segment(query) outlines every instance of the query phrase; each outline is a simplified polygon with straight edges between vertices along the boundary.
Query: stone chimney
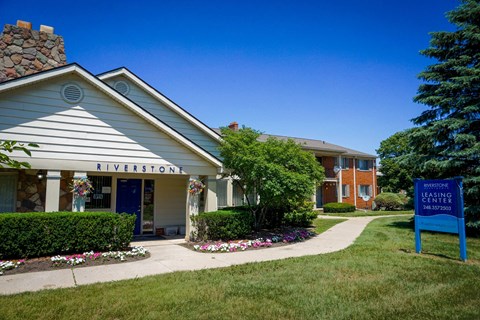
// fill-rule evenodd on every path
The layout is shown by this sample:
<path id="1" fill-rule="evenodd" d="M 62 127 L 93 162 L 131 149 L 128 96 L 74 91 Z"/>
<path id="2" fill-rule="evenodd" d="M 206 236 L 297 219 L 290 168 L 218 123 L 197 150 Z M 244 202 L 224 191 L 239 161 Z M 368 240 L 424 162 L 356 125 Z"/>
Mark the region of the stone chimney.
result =
<path id="1" fill-rule="evenodd" d="M 228 125 L 228 129 L 229 128 L 233 131 L 238 131 L 238 123 L 234 121 L 235 122 L 233 122 Z"/>
<path id="2" fill-rule="evenodd" d="M 64 48 L 64 42 L 63 37 L 53 34 L 53 27 L 40 25 L 40 31 L 31 30 L 31 23 L 18 20 L 16 26 L 7 24 L 4 27 L 3 32 L 0 36 L 0 82 L 28 75 L 45 70 L 51 69 L 66 64 L 66 58 Z"/>

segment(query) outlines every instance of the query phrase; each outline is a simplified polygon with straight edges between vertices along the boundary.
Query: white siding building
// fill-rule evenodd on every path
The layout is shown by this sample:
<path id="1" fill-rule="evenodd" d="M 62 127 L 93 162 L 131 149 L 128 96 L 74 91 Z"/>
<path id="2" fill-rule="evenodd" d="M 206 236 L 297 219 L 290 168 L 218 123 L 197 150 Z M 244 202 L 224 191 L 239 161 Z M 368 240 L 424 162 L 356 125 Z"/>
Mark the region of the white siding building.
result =
<path id="1" fill-rule="evenodd" d="M 97 210 L 137 214 L 136 234 L 153 233 L 156 228 L 179 227 L 188 227 L 189 211 L 187 185 L 190 177 L 199 178 L 209 182 L 201 200 L 202 210 L 211 211 L 217 209 L 216 188 L 216 176 L 223 169 L 216 150 L 220 136 L 124 68 L 95 77 L 76 63 L 0 83 L 0 140 L 12 140 L 24 143 L 37 143 L 39 148 L 33 148 L 31 158 L 20 152 L 14 152 L 11 158 L 31 163 L 31 170 L 0 169 L 0 211 L 49 211 L 72 210 L 73 199 L 69 186 L 75 177 L 88 177 L 94 185 L 94 191 L 85 201 L 86 210 Z"/>

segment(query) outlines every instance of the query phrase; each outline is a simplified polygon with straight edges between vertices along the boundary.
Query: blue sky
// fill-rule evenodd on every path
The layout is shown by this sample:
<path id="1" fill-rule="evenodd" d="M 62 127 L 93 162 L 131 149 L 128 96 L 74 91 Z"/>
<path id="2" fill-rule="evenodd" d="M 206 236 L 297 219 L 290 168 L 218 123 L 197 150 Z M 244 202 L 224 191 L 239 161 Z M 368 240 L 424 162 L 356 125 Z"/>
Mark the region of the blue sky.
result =
<path id="1" fill-rule="evenodd" d="M 419 51 L 427 47 L 430 39 L 428 32 L 455 29 L 445 18 L 445 12 L 454 9 L 460 2 L 451 0 L 357 1 L 193 1 L 45 1 L 0 1 L 0 23 L 15 24 L 17 19 L 33 22 L 33 29 L 38 30 L 40 24 L 54 26 L 56 34 L 64 36 L 67 62 L 76 62 L 95 74 L 122 66 L 126 67 L 211 127 L 225 126 L 234 121 L 266 133 L 323 140 L 361 151 L 374 154 L 380 143 L 394 133 L 412 126 L 410 119 L 421 113 L 426 107 L 412 102 L 420 82 L 415 78 L 426 66 L 435 62 L 420 55 Z"/>

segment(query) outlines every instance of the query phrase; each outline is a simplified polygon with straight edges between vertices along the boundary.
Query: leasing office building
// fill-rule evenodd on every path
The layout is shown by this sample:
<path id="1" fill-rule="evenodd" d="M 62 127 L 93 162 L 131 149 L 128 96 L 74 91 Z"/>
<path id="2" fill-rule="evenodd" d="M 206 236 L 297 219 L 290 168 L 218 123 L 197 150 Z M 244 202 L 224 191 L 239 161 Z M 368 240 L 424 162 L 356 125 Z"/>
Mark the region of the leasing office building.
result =
<path id="1" fill-rule="evenodd" d="M 218 180 L 222 165 L 217 148 L 220 140 L 219 134 L 211 129 L 125 68 L 117 69 L 95 76 L 77 64 L 66 64 L 62 38 L 54 34 L 50 28 L 34 32 L 29 25 L 12 26 L 6 25 L 0 40 L 0 139 L 37 143 L 40 147 L 32 151 L 32 158 L 18 152 L 11 155 L 17 160 L 30 162 L 32 170 L 0 169 L 0 212 L 72 210 L 72 194 L 69 186 L 74 177 L 88 177 L 94 185 L 94 191 L 85 204 L 87 210 L 97 210 L 134 213 L 138 216 L 135 234 L 152 233 L 156 228 L 187 225 L 189 213 L 187 185 L 190 178 L 200 178 L 207 184 L 201 199 L 201 210 L 212 211 L 225 204 L 239 205 L 241 198 L 228 181 Z M 342 201 L 345 193 L 337 172 L 329 178 L 329 155 L 340 161 L 342 153 L 323 150 L 313 150 L 327 169 L 327 180 L 320 192 L 322 202 Z"/>
<path id="2" fill-rule="evenodd" d="M 87 199 L 86 209 L 136 213 L 139 217 L 135 233 L 150 232 L 155 225 L 166 226 L 185 226 L 187 201 L 186 187 L 190 177 L 201 177 L 207 184 L 203 205 L 206 211 L 216 210 L 215 182 L 217 174 L 221 172 L 222 163 L 218 158 L 217 144 L 220 136 L 216 133 L 127 70 L 123 68 L 95 76 L 77 64 L 66 65 L 62 38 L 50 32 L 34 31 L 27 28 L 6 25 L 0 41 L 2 56 L 0 62 L 4 81 L 0 85 L 0 139 L 37 143 L 40 147 L 32 151 L 32 158 L 20 153 L 13 153 L 15 159 L 29 162 L 33 170 L 1 170 L 0 211 L 47 211 L 72 210 L 72 195 L 69 189 L 73 177 L 90 177 L 95 189 L 93 195 Z"/>

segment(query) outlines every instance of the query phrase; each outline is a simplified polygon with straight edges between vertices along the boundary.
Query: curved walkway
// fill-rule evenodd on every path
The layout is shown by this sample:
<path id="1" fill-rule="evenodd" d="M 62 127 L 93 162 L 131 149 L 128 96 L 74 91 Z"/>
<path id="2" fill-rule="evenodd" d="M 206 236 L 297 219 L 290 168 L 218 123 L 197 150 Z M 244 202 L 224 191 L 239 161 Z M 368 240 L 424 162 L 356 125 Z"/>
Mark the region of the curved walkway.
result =
<path id="1" fill-rule="evenodd" d="M 79 268 L 0 276 L 0 294 L 11 294 L 29 291 L 36 291 L 44 289 L 62 288 L 95 283 L 129 279 L 178 271 L 195 270 L 210 268 L 218 268 L 254 262 L 268 261 L 288 258 L 329 253 L 344 249 L 351 245 L 371 221 L 384 216 L 374 216 L 370 217 L 355 217 L 334 226 L 323 233 L 307 241 L 290 245 L 259 250 L 250 250 L 233 253 L 202 253 L 196 252 L 179 245 L 183 240 L 138 241 L 132 244 L 143 246 L 149 250 L 151 257 L 145 260 L 134 262 Z M 331 217 L 319 216 L 319 218 L 329 218 Z"/>

